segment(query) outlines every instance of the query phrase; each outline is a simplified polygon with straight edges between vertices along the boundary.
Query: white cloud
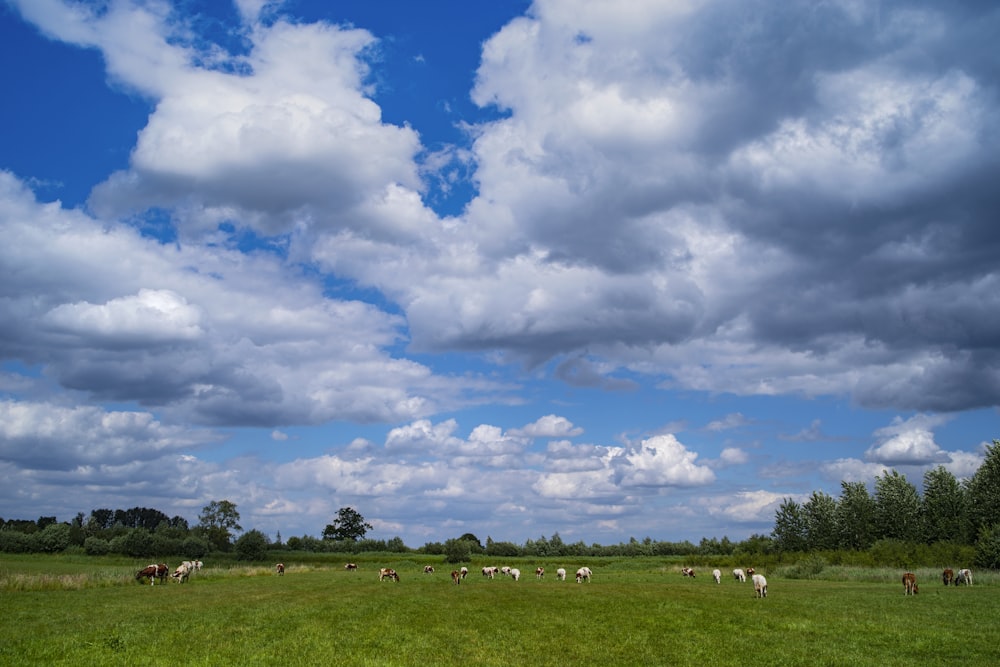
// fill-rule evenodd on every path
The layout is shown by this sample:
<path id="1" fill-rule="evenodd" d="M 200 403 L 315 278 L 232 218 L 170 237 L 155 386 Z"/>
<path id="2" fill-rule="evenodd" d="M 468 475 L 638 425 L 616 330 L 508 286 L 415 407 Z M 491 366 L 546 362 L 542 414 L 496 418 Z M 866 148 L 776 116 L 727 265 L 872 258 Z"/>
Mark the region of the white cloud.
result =
<path id="1" fill-rule="evenodd" d="M 906 420 L 896 417 L 891 425 L 880 429 L 875 434 L 878 441 L 866 451 L 865 456 L 868 460 L 892 466 L 897 465 L 920 465 L 946 461 L 950 458 L 940 448 L 934 440 L 934 434 L 930 429 L 947 421 L 946 417 L 932 416 L 920 414 Z"/>
<path id="2" fill-rule="evenodd" d="M 695 464 L 698 454 L 688 450 L 672 435 L 659 435 L 642 441 L 638 446 L 625 452 L 621 457 L 622 463 L 618 468 L 623 486 L 657 487 L 664 486 L 695 486 L 708 484 L 715 480 L 715 476 L 710 467 Z"/>

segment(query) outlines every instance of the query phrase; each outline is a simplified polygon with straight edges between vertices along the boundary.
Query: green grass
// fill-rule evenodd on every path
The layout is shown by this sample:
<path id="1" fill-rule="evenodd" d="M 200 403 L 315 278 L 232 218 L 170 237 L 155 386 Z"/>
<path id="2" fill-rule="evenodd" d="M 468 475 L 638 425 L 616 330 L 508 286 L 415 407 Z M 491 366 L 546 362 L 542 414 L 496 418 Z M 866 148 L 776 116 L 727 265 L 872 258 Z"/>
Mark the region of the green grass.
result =
<path id="1" fill-rule="evenodd" d="M 757 601 L 749 583 L 739 584 L 727 577 L 717 586 L 705 570 L 694 581 L 680 576 L 678 567 L 661 559 L 589 559 L 563 563 L 571 573 L 584 561 L 595 571 L 592 584 L 554 581 L 555 561 L 504 559 L 524 572 L 521 582 L 482 579 L 477 562 L 461 586 L 451 584 L 447 567 L 435 559 L 412 557 L 357 558 L 361 571 L 344 572 L 341 562 L 297 564 L 286 559 L 287 575 L 278 578 L 268 567 L 209 567 L 184 585 L 140 586 L 132 578 L 137 564 L 94 559 L 0 557 L 0 598 L 3 602 L 0 641 L 0 664 L 129 665 L 504 665 L 994 665 L 1000 644 L 1000 600 L 995 573 L 977 573 L 976 586 L 955 589 L 942 587 L 935 570 L 919 571 L 921 595 L 903 597 L 898 570 L 825 568 L 825 579 L 784 579 L 779 570 L 769 573 L 769 598 Z M 395 567 L 401 574 L 400 584 L 377 581 L 378 565 Z M 538 582 L 532 574 L 536 564 L 546 565 L 546 579 Z M 421 574 L 423 563 L 435 563 L 437 574 Z M 63 587 L 52 581 L 73 581 Z"/>

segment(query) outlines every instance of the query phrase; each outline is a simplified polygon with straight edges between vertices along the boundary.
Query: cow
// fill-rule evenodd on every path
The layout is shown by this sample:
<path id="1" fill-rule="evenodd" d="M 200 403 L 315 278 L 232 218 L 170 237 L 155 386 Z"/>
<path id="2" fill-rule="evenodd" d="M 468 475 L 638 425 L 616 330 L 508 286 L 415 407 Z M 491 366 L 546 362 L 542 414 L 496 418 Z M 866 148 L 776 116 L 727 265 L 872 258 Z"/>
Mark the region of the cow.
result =
<path id="1" fill-rule="evenodd" d="M 970 569 L 964 568 L 959 570 L 955 582 L 956 586 L 960 584 L 972 585 L 972 573 Z"/>
<path id="2" fill-rule="evenodd" d="M 746 576 L 752 577 L 755 573 L 755 569 L 753 567 L 749 567 L 747 568 L 746 569 Z"/>
<path id="3" fill-rule="evenodd" d="M 191 572 L 191 569 L 187 563 L 181 563 L 170 576 L 179 583 L 186 583 Z"/>
<path id="4" fill-rule="evenodd" d="M 521 573 L 519 569 L 513 567 L 510 571 L 510 575 L 513 579 L 514 581 L 518 581 L 520 577 Z"/>
<path id="5" fill-rule="evenodd" d="M 685 568 L 682 568 L 682 575 L 686 577 L 690 577 L 694 578 L 696 576 L 695 571 L 691 568 L 687 567 L 683 567 Z"/>
<path id="6" fill-rule="evenodd" d="M 468 574 L 468 568 L 463 566 L 460 570 L 460 574 L 462 579 L 466 578 Z"/>
<path id="7" fill-rule="evenodd" d="M 954 583 L 954 571 L 951 569 L 944 569 L 942 575 L 942 580 L 944 585 L 947 586 Z"/>
<path id="8" fill-rule="evenodd" d="M 494 566 L 482 567 L 482 575 L 487 578 L 492 579 L 499 573 L 499 568 Z"/>
<path id="9" fill-rule="evenodd" d="M 576 575 L 576 582 L 579 583 L 586 581 L 589 583 L 592 575 L 592 572 L 589 567 L 582 567 L 577 570 Z"/>
<path id="10" fill-rule="evenodd" d="M 714 569 L 712 573 L 713 577 L 717 584 L 721 584 L 721 571 L 718 569 Z"/>
<path id="11" fill-rule="evenodd" d="M 746 582 L 746 574 L 743 569 L 738 568 L 733 570 L 733 575 L 736 580 L 742 583 Z"/>
<path id="12" fill-rule="evenodd" d="M 556 577 L 558 581 L 564 581 L 566 578 L 566 570 L 563 568 L 558 568 L 556 571 Z"/>
<path id="13" fill-rule="evenodd" d="M 193 560 L 193 570 L 197 571 L 201 570 L 203 566 L 203 562 L 199 560 L 195 560 L 194 562 Z"/>
<path id="14" fill-rule="evenodd" d="M 755 597 L 760 598 L 767 598 L 767 582 L 764 575 L 754 574 L 752 578 L 755 593 Z"/>
<path id="15" fill-rule="evenodd" d="M 511 574 L 511 567 L 507 566 L 503 566 L 500 570 L 501 575 L 506 576 L 510 576 Z"/>
<path id="16" fill-rule="evenodd" d="M 151 564 L 137 572 L 135 576 L 136 580 L 141 582 L 143 579 L 148 577 L 151 585 L 154 585 L 156 578 L 158 578 L 158 564 Z"/>
<path id="17" fill-rule="evenodd" d="M 275 566 L 276 575 L 283 576 L 285 572 L 285 565 L 282 563 L 277 563 Z"/>
<path id="18" fill-rule="evenodd" d="M 434 572 L 434 567 L 429 565 L 425 566 L 424 565 L 423 572 L 425 574 L 433 574 Z"/>
<path id="19" fill-rule="evenodd" d="M 545 573 L 544 567 L 537 567 L 535 573 L 536 579 L 542 579 L 544 576 L 544 571 Z"/>
<path id="20" fill-rule="evenodd" d="M 395 582 L 399 583 L 399 577 L 397 573 L 394 569 L 390 568 L 380 568 L 379 573 L 379 581 L 382 581 L 387 578 Z"/>
<path id="21" fill-rule="evenodd" d="M 462 577 L 461 573 L 457 570 L 453 570 L 450 574 L 451 574 L 451 578 L 453 582 L 457 585 L 461 583 L 461 579 Z"/>
<path id="22" fill-rule="evenodd" d="M 904 595 L 913 595 L 918 594 L 918 587 L 915 574 L 911 572 L 907 572 L 902 575 L 902 582 L 904 589 Z"/>
<path id="23" fill-rule="evenodd" d="M 358 566 L 354 563 L 349 563 L 345 564 L 345 570 L 357 570 Z"/>

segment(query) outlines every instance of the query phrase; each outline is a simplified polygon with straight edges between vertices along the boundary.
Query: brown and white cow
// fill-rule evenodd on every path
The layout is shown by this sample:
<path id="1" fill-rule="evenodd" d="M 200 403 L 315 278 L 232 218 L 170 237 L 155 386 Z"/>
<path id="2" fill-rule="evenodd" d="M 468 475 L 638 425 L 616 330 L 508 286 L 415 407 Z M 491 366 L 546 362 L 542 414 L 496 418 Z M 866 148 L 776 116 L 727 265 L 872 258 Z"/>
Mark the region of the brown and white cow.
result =
<path id="1" fill-rule="evenodd" d="M 911 572 L 907 572 L 902 575 L 902 581 L 904 588 L 904 595 L 913 595 L 918 594 L 918 587 L 915 574 Z"/>
<path id="2" fill-rule="evenodd" d="M 452 581 L 457 585 L 461 583 L 462 575 L 458 570 L 452 570 L 451 575 Z"/>
<path id="3" fill-rule="evenodd" d="M 500 571 L 498 567 L 494 566 L 488 566 L 482 568 L 482 575 L 491 579 L 493 579 Z"/>
<path id="4" fill-rule="evenodd" d="M 433 574 L 434 572 L 434 567 L 429 565 L 425 566 L 424 565 L 423 572 L 425 574 Z"/>
<path id="5" fill-rule="evenodd" d="M 463 566 L 460 570 L 460 574 L 462 579 L 466 578 L 468 574 L 468 568 Z"/>
<path id="6" fill-rule="evenodd" d="M 282 576 L 285 572 L 285 565 L 282 563 L 277 563 L 275 566 L 275 570 L 277 575 Z"/>
<path id="7" fill-rule="evenodd" d="M 142 581 L 143 579 L 148 577 L 151 585 L 155 584 L 155 580 L 158 575 L 158 568 L 157 564 L 150 564 L 136 573 L 135 577 L 137 581 Z"/>
<path id="8" fill-rule="evenodd" d="M 687 567 L 683 567 L 685 568 L 682 568 L 682 575 L 686 577 L 692 577 L 692 578 L 696 577 L 695 571 L 691 568 Z"/>
<path id="9" fill-rule="evenodd" d="M 942 580 L 944 585 L 947 586 L 954 583 L 954 571 L 951 569 L 944 569 L 942 575 Z"/>
<path id="10" fill-rule="evenodd" d="M 382 581 L 387 578 L 395 582 L 399 583 L 399 577 L 397 573 L 394 569 L 388 568 L 380 568 L 379 575 L 379 581 Z"/>
<path id="11" fill-rule="evenodd" d="M 955 580 L 955 584 L 956 586 L 960 584 L 972 585 L 972 573 L 970 569 L 964 568 L 960 569 Z"/>
<path id="12" fill-rule="evenodd" d="M 357 570 L 358 566 L 354 563 L 347 563 L 345 566 L 345 570 Z"/>
<path id="13" fill-rule="evenodd" d="M 537 567 L 535 573 L 536 579 L 543 579 L 545 570 L 544 571 L 544 567 Z"/>

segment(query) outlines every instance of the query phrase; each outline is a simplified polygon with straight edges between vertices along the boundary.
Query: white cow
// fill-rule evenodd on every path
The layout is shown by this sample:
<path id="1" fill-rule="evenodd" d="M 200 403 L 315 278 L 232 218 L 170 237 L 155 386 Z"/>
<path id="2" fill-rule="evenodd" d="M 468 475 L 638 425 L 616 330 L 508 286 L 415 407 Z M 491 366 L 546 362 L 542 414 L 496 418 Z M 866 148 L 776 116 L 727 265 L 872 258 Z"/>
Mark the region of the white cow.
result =
<path id="1" fill-rule="evenodd" d="M 566 570 L 563 568 L 558 568 L 556 571 L 556 576 L 557 580 L 562 581 L 566 580 Z"/>
<path id="2" fill-rule="evenodd" d="M 755 592 L 755 597 L 763 598 L 767 598 L 767 582 L 764 575 L 754 574 L 752 580 Z"/>
<path id="3" fill-rule="evenodd" d="M 513 579 L 514 581 L 518 581 L 520 577 L 521 573 L 519 569 L 513 567 L 510 571 L 510 575 Z"/>
<path id="4" fill-rule="evenodd" d="M 717 584 L 721 584 L 721 571 L 718 569 L 714 569 L 712 572 L 713 577 Z"/>
<path id="5" fill-rule="evenodd" d="M 735 579 L 741 583 L 746 581 L 746 574 L 743 569 L 738 568 L 733 570 L 733 575 Z"/>
<path id="6" fill-rule="evenodd" d="M 460 575 L 463 580 L 468 574 L 468 568 L 463 566 L 460 570 Z"/>
<path id="7" fill-rule="evenodd" d="M 179 583 L 184 583 L 188 580 L 191 570 L 186 562 L 178 566 L 172 574 L 171 576 Z"/>
<path id="8" fill-rule="evenodd" d="M 971 570 L 966 568 L 967 569 L 959 569 L 956 580 L 956 585 L 963 583 L 967 585 L 972 585 L 972 574 Z"/>
<path id="9" fill-rule="evenodd" d="M 500 570 L 501 575 L 506 576 L 510 576 L 511 574 L 511 568 L 508 566 L 503 566 Z"/>
<path id="10" fill-rule="evenodd" d="M 592 572 L 589 567 L 582 567 L 577 570 L 576 575 L 576 582 L 580 583 L 583 581 L 587 581 L 589 584 L 592 574 Z"/>
<path id="11" fill-rule="evenodd" d="M 482 567 L 482 572 L 483 576 L 490 578 L 488 579 L 493 579 L 498 572 L 499 572 L 499 568 L 492 566 Z"/>

